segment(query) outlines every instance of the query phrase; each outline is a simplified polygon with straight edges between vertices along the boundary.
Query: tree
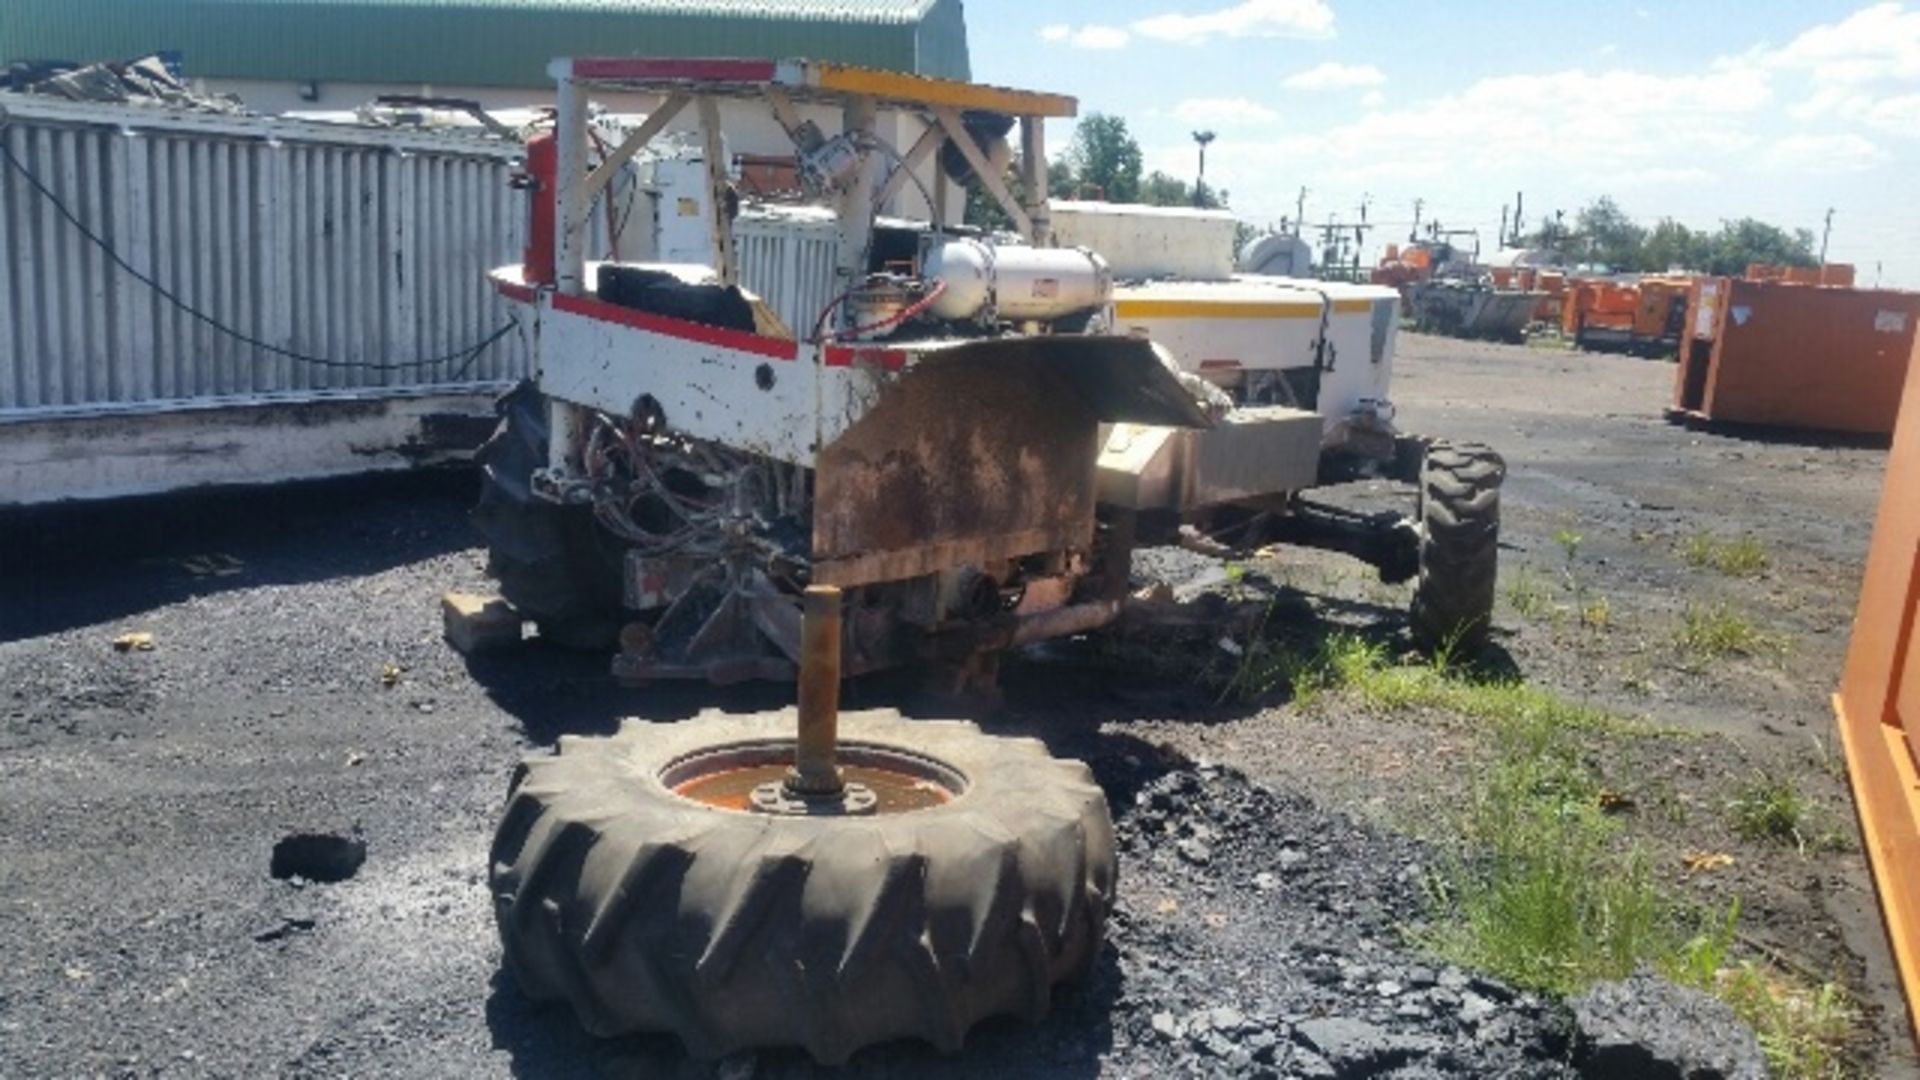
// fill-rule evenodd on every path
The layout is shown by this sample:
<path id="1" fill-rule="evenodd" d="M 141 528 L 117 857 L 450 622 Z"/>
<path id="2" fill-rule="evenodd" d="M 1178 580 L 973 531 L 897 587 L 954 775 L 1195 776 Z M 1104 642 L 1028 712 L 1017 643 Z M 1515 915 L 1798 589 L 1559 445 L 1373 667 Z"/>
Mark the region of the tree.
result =
<path id="1" fill-rule="evenodd" d="M 1805 229 L 1788 230 L 1750 218 L 1721 222 L 1717 231 L 1694 230 L 1670 218 L 1662 218 L 1650 231 L 1632 220 L 1610 197 L 1603 196 L 1577 212 L 1572 229 L 1565 228 L 1557 213 L 1523 241 L 1529 246 L 1562 252 L 1582 261 L 1604 264 L 1616 271 L 1660 272 L 1670 269 L 1702 271 L 1723 276 L 1738 275 L 1753 263 L 1796 266 L 1815 265 L 1813 232 Z"/>
<path id="2" fill-rule="evenodd" d="M 1142 151 L 1131 135 L 1123 118 L 1106 114 L 1089 113 L 1077 126 L 1064 163 L 1076 178 L 1080 188 L 1097 188 L 1102 198 L 1115 202 L 1133 202 L 1139 198 L 1142 168 Z"/>
<path id="3" fill-rule="evenodd" d="M 1605 264 L 1616 269 L 1639 269 L 1641 260 L 1641 251 L 1647 236 L 1646 230 L 1632 221 L 1610 197 L 1603 196 L 1576 213 L 1574 237 L 1577 249 L 1586 261 Z"/>
<path id="4" fill-rule="evenodd" d="M 1146 177 L 1140 186 L 1139 201 L 1150 205 L 1163 206 L 1191 205 L 1192 193 L 1188 183 L 1156 169 Z"/>
<path id="5" fill-rule="evenodd" d="M 1646 237 L 1638 262 L 1638 269 L 1655 272 L 1671 269 L 1694 269 L 1707 265 L 1710 236 L 1704 232 L 1696 232 L 1670 218 L 1662 218 Z"/>
<path id="6" fill-rule="evenodd" d="M 1706 260 L 1708 272 L 1721 275 L 1738 275 L 1753 263 L 1789 266 L 1813 266 L 1818 261 L 1813 251 L 1814 235 L 1809 229 L 1788 230 L 1750 218 L 1743 218 L 1736 221 L 1723 221 L 1720 230 L 1712 237 Z"/>

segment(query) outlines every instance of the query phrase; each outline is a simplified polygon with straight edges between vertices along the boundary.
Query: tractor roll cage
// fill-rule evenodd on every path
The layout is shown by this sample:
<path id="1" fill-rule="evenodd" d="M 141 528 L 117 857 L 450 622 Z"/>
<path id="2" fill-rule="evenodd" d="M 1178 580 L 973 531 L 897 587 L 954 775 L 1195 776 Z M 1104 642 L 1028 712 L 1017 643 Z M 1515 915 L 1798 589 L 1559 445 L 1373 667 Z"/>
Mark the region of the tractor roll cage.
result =
<path id="1" fill-rule="evenodd" d="M 790 137 L 802 128 L 798 105 L 835 106 L 842 112 L 843 133 L 870 144 L 879 111 L 908 112 L 927 124 L 921 136 L 898 159 L 888 178 L 877 182 L 863 146 L 851 181 L 833 193 L 838 221 L 836 275 L 848 287 L 861 278 L 875 206 L 884 203 L 946 141 L 952 141 L 975 175 L 1030 244 L 1050 245 L 1044 119 L 1075 116 L 1078 103 L 1071 97 L 804 60 L 622 58 L 562 58 L 548 68 L 558 85 L 556 145 L 559 184 L 554 254 L 558 291 L 572 295 L 585 294 L 586 223 L 595 198 L 620 168 L 690 106 L 695 112 L 703 141 L 714 264 L 724 284 L 732 284 L 735 264 L 731 221 L 726 209 L 727 166 L 721 147 L 719 103 L 722 99 L 764 100 Z M 623 142 L 588 172 L 588 101 L 592 89 L 659 94 L 662 102 Z M 1020 168 L 1024 199 L 1015 197 L 963 121 L 967 112 L 996 112 L 1018 120 L 1021 138 Z M 948 190 L 944 172 L 936 168 L 931 212 L 944 222 Z"/>

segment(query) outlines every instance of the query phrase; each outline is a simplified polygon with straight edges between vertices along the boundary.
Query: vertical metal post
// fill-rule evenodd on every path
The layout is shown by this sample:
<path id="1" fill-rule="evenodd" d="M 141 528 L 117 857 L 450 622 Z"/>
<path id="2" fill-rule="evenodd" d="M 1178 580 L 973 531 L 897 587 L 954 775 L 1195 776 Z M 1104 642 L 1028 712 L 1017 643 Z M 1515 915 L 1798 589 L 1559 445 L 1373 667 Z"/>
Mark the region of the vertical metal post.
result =
<path id="1" fill-rule="evenodd" d="M 853 287 L 866 275 L 866 260 L 873 221 L 872 201 L 875 187 L 872 155 L 863 148 L 854 181 L 842 190 L 837 201 L 838 233 L 835 286 L 837 294 Z M 850 102 L 843 111 L 843 131 L 861 141 L 873 134 L 877 110 L 875 101 L 868 97 L 859 97 Z M 851 312 L 854 305 L 846 304 L 839 309 L 844 320 Z"/>
<path id="2" fill-rule="evenodd" d="M 721 285 L 736 285 L 738 261 L 736 257 L 732 221 L 727 209 L 728 181 L 728 164 L 725 159 L 718 102 L 712 96 L 704 95 L 697 98 L 696 103 L 703 141 L 703 154 L 706 179 L 711 254 Z"/>
<path id="3" fill-rule="evenodd" d="M 570 61 L 556 63 L 567 67 L 558 74 L 558 105 L 556 119 L 556 178 L 558 201 L 555 240 L 555 268 L 557 289 L 563 294 L 579 296 L 588 292 L 585 274 L 587 221 L 590 205 L 586 192 L 588 128 L 588 95 L 586 87 L 572 78 Z"/>
<path id="4" fill-rule="evenodd" d="M 840 793 L 844 785 L 835 761 L 841 658 L 841 590 L 836 586 L 809 586 L 804 593 L 801 661 L 798 690 L 798 734 L 795 764 L 786 782 L 789 790 L 796 794 L 827 795 Z"/>
<path id="5" fill-rule="evenodd" d="M 1045 151 L 1045 118 L 1040 116 L 1022 116 L 1020 120 L 1022 145 L 1021 160 L 1024 205 L 1031 224 L 1030 242 L 1037 247 L 1049 247 L 1052 243 L 1049 208 L 1048 167 Z"/>

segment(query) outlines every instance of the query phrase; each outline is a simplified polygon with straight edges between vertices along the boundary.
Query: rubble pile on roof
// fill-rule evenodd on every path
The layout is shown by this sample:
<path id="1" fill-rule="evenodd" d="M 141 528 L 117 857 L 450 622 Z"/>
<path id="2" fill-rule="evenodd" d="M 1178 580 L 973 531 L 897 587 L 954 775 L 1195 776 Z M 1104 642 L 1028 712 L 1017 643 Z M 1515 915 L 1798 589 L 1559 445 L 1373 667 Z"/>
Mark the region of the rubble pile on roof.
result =
<path id="1" fill-rule="evenodd" d="M 158 54 L 122 62 L 99 62 L 84 65 L 43 61 L 26 61 L 10 64 L 5 70 L 5 88 L 13 91 L 55 97 L 82 102 L 125 104 L 152 103 L 209 112 L 244 114 L 248 111 L 234 96 L 200 93 L 179 78 L 169 62 Z"/>

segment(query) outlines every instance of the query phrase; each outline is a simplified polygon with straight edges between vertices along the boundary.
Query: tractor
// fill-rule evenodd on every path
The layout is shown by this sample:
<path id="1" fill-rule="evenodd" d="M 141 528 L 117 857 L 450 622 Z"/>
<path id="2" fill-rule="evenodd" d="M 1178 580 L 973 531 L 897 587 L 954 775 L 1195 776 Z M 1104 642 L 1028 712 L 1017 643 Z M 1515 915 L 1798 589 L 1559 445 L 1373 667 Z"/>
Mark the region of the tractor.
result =
<path id="1" fill-rule="evenodd" d="M 1060 244 L 1047 196 L 1044 120 L 1074 115 L 1072 98 L 817 62 L 621 58 L 556 60 L 556 119 L 528 143 L 529 247 L 523 262 L 491 274 L 536 356 L 537 376 L 502 398 L 499 429 L 480 453 L 484 489 L 474 513 L 504 597 L 561 644 L 607 650 L 621 679 L 797 680 L 797 709 L 658 724 L 630 720 L 611 738 L 571 738 L 520 765 L 491 854 L 490 880 L 507 964 L 528 996 L 566 1001 L 591 1032 L 671 1031 L 703 1057 L 761 1045 L 797 1045 L 830 1064 L 874 1042 L 913 1036 L 953 1051 L 979 1019 L 1044 1013 L 1053 985 L 1085 973 L 1099 951 L 1117 873 L 1109 808 L 1084 764 L 1053 759 L 1036 740 L 993 737 L 966 723 L 837 710 L 841 677 L 913 665 L 958 688 L 990 681 L 1005 649 L 1106 628 L 1128 608 L 1134 547 L 1169 542 L 1227 555 L 1279 540 L 1353 553 L 1393 581 L 1418 577 L 1410 625 L 1427 642 L 1470 642 L 1485 632 L 1492 604 L 1502 461 L 1485 447 L 1435 445 L 1397 433 L 1385 391 L 1394 327 L 1391 294 L 1339 296 L 1319 284 L 1223 273 L 1218 281 L 1138 281 L 1090 247 Z M 763 110 L 793 144 L 778 200 L 745 196 L 719 118 L 743 102 Z M 1367 474 L 1419 481 L 1417 514 L 1354 514 L 1304 498 L 1322 481 Z M 668 258 L 590 260 L 598 222 L 628 234 L 611 191 L 647 160 L 655 230 L 626 249 Z M 597 136 L 592 93 L 650 94 L 660 104 L 616 143 Z M 1012 229 L 998 232 L 951 223 L 967 185 L 989 195 Z M 680 116 L 698 130 L 669 155 L 642 155 Z M 880 212 L 908 184 L 922 197 L 925 221 Z"/>

